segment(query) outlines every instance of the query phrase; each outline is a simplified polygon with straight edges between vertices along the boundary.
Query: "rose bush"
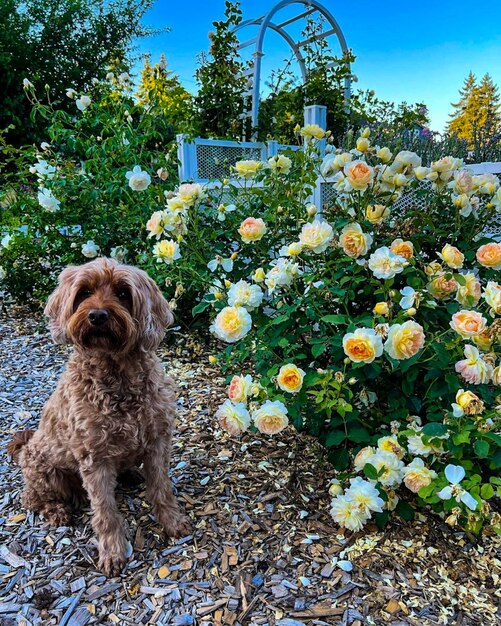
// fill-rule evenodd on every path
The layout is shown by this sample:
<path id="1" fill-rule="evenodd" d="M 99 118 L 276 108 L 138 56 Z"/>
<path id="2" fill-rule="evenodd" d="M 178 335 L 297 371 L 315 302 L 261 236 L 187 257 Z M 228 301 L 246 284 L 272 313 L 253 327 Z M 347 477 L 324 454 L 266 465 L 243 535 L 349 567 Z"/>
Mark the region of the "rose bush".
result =
<path id="1" fill-rule="evenodd" d="M 174 155 L 173 130 L 154 107 L 146 108 L 135 104 L 131 91 L 131 80 L 124 71 L 118 77 L 110 72 L 105 81 L 95 82 L 88 94 L 80 94 L 69 88 L 66 97 L 73 101 L 73 113 L 67 113 L 55 102 L 44 103 L 39 100 L 32 84 L 28 80 L 25 89 L 33 107 L 33 117 L 43 118 L 47 125 L 47 137 L 40 147 L 28 146 L 18 151 L 5 147 L 0 196 L 0 265 L 2 269 L 3 283 L 14 297 L 25 302 L 29 295 L 43 301 L 53 287 L 61 269 L 69 263 L 79 264 L 100 254 L 140 264 L 142 255 L 149 247 L 144 226 L 151 213 L 163 205 L 165 192 L 173 188 L 177 178 L 177 163 Z M 175 251 L 164 251 L 165 258 L 175 258 Z"/>
<path id="2" fill-rule="evenodd" d="M 230 378 L 229 393 L 215 416 L 233 436 L 250 428 L 274 435 L 290 424 L 316 435 L 330 451 L 330 458 L 339 473 L 331 488 L 333 519 L 344 527 L 359 531 L 370 517 L 383 524 L 392 510 L 409 519 L 414 512 L 410 502 L 429 506 L 452 524 L 461 523 L 474 532 L 499 527 L 499 516 L 489 504 L 501 485 L 499 358 L 501 288 L 498 271 L 501 263 L 501 246 L 481 234 L 500 206 L 500 185 L 495 175 L 471 175 L 457 158 L 447 157 L 424 167 L 418 154 L 404 150 L 393 156 L 388 149 L 372 146 L 366 130 L 353 150 L 331 149 L 322 160 L 316 145 L 326 135 L 317 126 L 296 131 L 305 148 L 262 163 L 246 162 L 236 165 L 234 177 L 211 189 L 192 185 L 187 196 L 182 185 L 158 216 L 153 215 L 147 227 L 152 238 L 179 244 L 179 257 L 165 264 L 155 245 L 149 266 L 160 282 L 176 284 L 177 299 L 185 292 L 203 293 L 193 313 L 210 313 L 210 330 L 220 342 L 221 352 L 211 357 Z M 319 172 L 335 189 L 334 199 L 319 215 L 309 199 Z M 413 193 L 420 200 L 402 213 L 395 204 L 404 193 Z"/>

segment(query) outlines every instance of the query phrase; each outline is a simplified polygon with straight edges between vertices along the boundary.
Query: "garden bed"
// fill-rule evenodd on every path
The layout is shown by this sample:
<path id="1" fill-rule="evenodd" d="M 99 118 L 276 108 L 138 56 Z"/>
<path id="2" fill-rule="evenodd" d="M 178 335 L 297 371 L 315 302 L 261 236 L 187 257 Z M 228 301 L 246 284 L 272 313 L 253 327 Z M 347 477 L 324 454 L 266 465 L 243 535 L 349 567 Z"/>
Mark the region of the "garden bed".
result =
<path id="1" fill-rule="evenodd" d="M 96 548 L 90 526 L 89 511 L 84 511 L 71 528 L 46 528 L 40 518 L 21 509 L 22 473 L 5 457 L 5 444 L 14 432 L 37 423 L 42 406 L 55 385 L 67 357 L 67 350 L 53 345 L 41 319 L 23 310 L 10 308 L 0 313 L 0 431 L 1 442 L 0 555 L 0 624 L 80 625 L 97 623 L 138 624 L 266 624 L 288 626 L 307 624 L 416 624 L 498 624 L 500 565 L 497 554 L 500 538 L 485 537 L 480 544 L 464 532 L 454 532 L 434 518 L 420 517 L 411 524 L 396 520 L 383 532 L 368 524 L 364 533 L 355 534 L 337 529 L 329 515 L 328 482 L 334 475 L 318 442 L 289 428 L 276 441 L 250 431 L 237 440 L 221 430 L 213 416 L 223 394 L 223 381 L 209 363 L 207 349 L 192 337 L 179 338 L 174 331 L 160 355 L 180 385 L 178 432 L 174 444 L 172 476 L 182 503 L 194 524 L 194 534 L 177 541 L 163 539 L 143 496 L 142 485 L 120 489 L 119 501 L 130 531 L 134 553 L 120 579 L 105 579 L 95 567 Z M 353 570 L 346 572 L 335 564 L 336 558 L 352 562 Z"/>

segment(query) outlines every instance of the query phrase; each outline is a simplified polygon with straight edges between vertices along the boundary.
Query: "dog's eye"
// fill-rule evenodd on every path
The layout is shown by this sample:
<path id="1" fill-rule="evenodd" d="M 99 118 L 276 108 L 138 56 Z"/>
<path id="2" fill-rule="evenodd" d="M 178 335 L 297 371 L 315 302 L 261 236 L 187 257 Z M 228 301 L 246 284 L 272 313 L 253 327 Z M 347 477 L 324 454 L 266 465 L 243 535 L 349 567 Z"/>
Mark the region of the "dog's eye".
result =
<path id="1" fill-rule="evenodd" d="M 117 295 L 120 300 L 129 300 L 130 298 L 130 293 L 128 289 L 126 288 L 122 288 L 124 289 L 120 289 Z"/>
<path id="2" fill-rule="evenodd" d="M 89 298 L 92 294 L 91 290 L 87 288 L 83 288 L 85 289 L 81 289 L 78 294 L 79 298 L 84 299 Z"/>

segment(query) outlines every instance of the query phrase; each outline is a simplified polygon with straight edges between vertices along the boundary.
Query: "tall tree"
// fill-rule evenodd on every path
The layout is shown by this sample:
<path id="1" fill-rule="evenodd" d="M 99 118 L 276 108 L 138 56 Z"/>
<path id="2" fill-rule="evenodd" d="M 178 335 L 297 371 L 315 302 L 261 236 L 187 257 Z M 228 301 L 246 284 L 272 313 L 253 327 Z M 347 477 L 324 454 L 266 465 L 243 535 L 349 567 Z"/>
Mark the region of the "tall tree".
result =
<path id="1" fill-rule="evenodd" d="M 162 54 L 159 62 L 152 67 L 149 56 L 145 56 L 144 64 L 141 74 L 141 79 L 138 89 L 137 96 L 140 103 L 145 106 L 156 107 L 165 117 L 167 122 L 173 125 L 177 131 L 184 131 L 189 129 L 191 124 L 192 96 L 181 84 L 177 75 L 167 69 L 167 62 L 164 54 Z"/>
<path id="2" fill-rule="evenodd" d="M 37 129 L 29 120 L 30 106 L 23 94 L 23 79 L 28 78 L 35 86 L 39 93 L 47 87 L 51 98 L 65 101 L 64 94 L 69 87 L 82 91 L 89 86 L 93 78 L 100 78 L 105 74 L 107 65 L 118 59 L 123 60 L 131 50 L 134 38 L 151 32 L 141 25 L 142 17 L 155 0 L 1 0 L 0 5 L 0 120 L 0 130 L 12 124 L 16 127 L 8 133 L 8 139 L 17 145 L 38 140 Z"/>
<path id="3" fill-rule="evenodd" d="M 479 84 L 471 71 L 464 82 L 463 88 L 459 90 L 460 98 L 458 102 L 453 103 L 454 111 L 450 116 L 450 120 L 447 129 L 448 133 L 468 141 L 470 150 L 480 150 L 494 137 L 500 132 L 501 127 L 500 98 L 498 89 L 489 74 L 485 74 Z"/>
<path id="4" fill-rule="evenodd" d="M 238 52 L 238 39 L 232 29 L 242 21 L 242 14 L 239 3 L 226 1 L 225 20 L 213 22 L 214 31 L 208 35 L 211 41 L 209 54 L 202 53 L 199 58 L 200 65 L 197 69 L 195 75 L 199 85 L 199 90 L 195 100 L 199 125 L 198 132 L 204 135 L 233 138 L 237 138 L 242 135 L 243 123 L 240 117 L 244 109 L 244 93 L 247 81 L 243 75 L 244 65 Z"/>

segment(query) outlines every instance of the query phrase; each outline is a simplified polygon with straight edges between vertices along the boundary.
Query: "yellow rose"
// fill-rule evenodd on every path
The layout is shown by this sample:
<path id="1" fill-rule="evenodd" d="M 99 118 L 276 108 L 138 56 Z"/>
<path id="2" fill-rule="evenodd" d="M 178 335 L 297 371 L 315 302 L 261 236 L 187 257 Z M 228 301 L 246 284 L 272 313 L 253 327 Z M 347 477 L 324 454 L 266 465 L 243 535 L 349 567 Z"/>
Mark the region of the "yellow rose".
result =
<path id="1" fill-rule="evenodd" d="M 303 225 L 301 232 L 299 236 L 299 241 L 303 249 L 307 249 L 312 251 L 317 254 L 325 251 L 334 235 L 332 227 L 327 221 L 316 218 L 312 221 Z"/>
<path id="2" fill-rule="evenodd" d="M 379 159 L 385 163 L 387 163 L 391 160 L 392 154 L 388 147 L 384 147 L 379 149 L 378 149 L 376 154 Z"/>
<path id="3" fill-rule="evenodd" d="M 426 266 L 425 269 L 425 273 L 429 276 L 433 276 L 442 273 L 442 269 L 443 269 L 440 263 L 436 262 L 432 262 Z"/>
<path id="4" fill-rule="evenodd" d="M 287 254 L 290 256 L 298 256 L 302 251 L 302 244 L 299 242 L 292 242 L 287 248 Z"/>
<path id="5" fill-rule="evenodd" d="M 476 306 L 480 300 L 481 294 L 481 284 L 477 277 L 471 272 L 462 275 L 466 285 L 458 285 L 456 296 L 456 300 L 463 306 Z"/>
<path id="6" fill-rule="evenodd" d="M 254 272 L 253 279 L 255 282 L 260 283 L 264 281 L 266 277 L 266 273 L 265 273 L 263 268 L 259 268 Z"/>
<path id="7" fill-rule="evenodd" d="M 366 254 L 372 243 L 372 235 L 363 233 L 363 232 L 359 224 L 353 223 L 345 226 L 342 230 L 339 242 L 345 254 L 353 258 L 357 258 Z"/>
<path id="8" fill-rule="evenodd" d="M 268 230 L 264 222 L 261 218 L 247 217 L 241 224 L 238 231 L 241 236 L 244 243 L 251 243 L 260 240 Z"/>
<path id="9" fill-rule="evenodd" d="M 484 403 L 477 395 L 472 392 L 468 390 L 460 389 L 456 395 L 456 403 L 457 405 L 465 415 L 476 415 L 482 413 L 484 409 Z"/>
<path id="10" fill-rule="evenodd" d="M 347 164 L 344 168 L 344 172 L 347 180 L 354 189 L 362 191 L 366 189 L 374 177 L 374 172 L 373 168 L 363 161 L 359 160 L 360 161 L 353 161 Z"/>
<path id="11" fill-rule="evenodd" d="M 389 307 L 387 302 L 377 302 L 374 308 L 374 313 L 378 315 L 388 316 L 389 312 Z"/>
<path id="12" fill-rule="evenodd" d="M 301 129 L 300 134 L 307 139 L 314 139 L 319 140 L 325 137 L 326 133 L 321 127 L 315 124 L 307 124 Z"/>
<path id="13" fill-rule="evenodd" d="M 458 269 L 463 267 L 464 259 L 464 255 L 455 247 L 449 244 L 445 244 L 442 250 L 438 255 L 449 267 L 454 269 Z"/>
<path id="14" fill-rule="evenodd" d="M 413 244 L 409 241 L 404 241 L 401 239 L 395 239 L 390 246 L 390 250 L 395 254 L 404 258 L 408 260 L 412 258 L 414 253 Z"/>
<path id="15" fill-rule="evenodd" d="M 483 297 L 486 301 L 486 302 L 494 313 L 494 314 L 501 315 L 501 285 L 494 281 L 489 281 L 484 289 Z"/>
<path id="16" fill-rule="evenodd" d="M 493 341 L 489 329 L 487 329 L 477 335 L 473 336 L 472 339 L 476 346 L 483 352 L 487 352 L 491 349 Z"/>
<path id="17" fill-rule="evenodd" d="M 501 269 L 501 242 L 492 242 L 482 246 L 477 250 L 476 257 L 478 261 L 482 266 L 493 269 L 497 270 Z"/>
<path id="18" fill-rule="evenodd" d="M 424 345 L 425 339 L 423 328 L 413 320 L 409 320 L 402 324 L 395 324 L 391 326 L 384 347 L 387 353 L 393 358 L 399 360 L 409 359 L 420 351 Z"/>
<path id="19" fill-rule="evenodd" d="M 389 217 L 390 213 L 390 209 L 385 206 L 386 205 L 377 204 L 375 205 L 368 205 L 366 209 L 366 216 L 367 220 L 373 224 L 377 224 L 382 223 L 385 219 Z"/>
<path id="20" fill-rule="evenodd" d="M 486 327 L 487 321 L 479 312 L 468 310 L 461 310 L 453 315 L 450 324 L 451 328 L 457 332 L 464 339 L 470 338 L 483 332 Z"/>
<path id="21" fill-rule="evenodd" d="M 153 249 L 153 253 L 157 258 L 157 262 L 162 263 L 170 264 L 181 257 L 181 255 L 178 243 L 172 240 L 168 239 L 169 240 L 163 240 L 155 244 Z"/>
<path id="22" fill-rule="evenodd" d="M 271 170 L 278 173 L 287 174 L 289 173 L 292 165 L 291 159 L 283 155 L 275 155 L 268 159 L 268 164 Z"/>
<path id="23" fill-rule="evenodd" d="M 393 436 L 386 436 L 378 439 L 378 449 L 389 452 L 391 452 L 396 455 L 399 459 L 403 458 L 405 454 L 405 450 L 398 442 L 397 437 Z"/>
<path id="24" fill-rule="evenodd" d="M 252 324 L 252 319 L 247 310 L 243 307 L 224 307 L 219 313 L 210 328 L 211 332 L 224 341 L 228 343 L 233 343 L 244 337 L 250 331 Z"/>
<path id="25" fill-rule="evenodd" d="M 370 141 L 368 138 L 364 137 L 359 137 L 357 140 L 356 145 L 356 149 L 361 152 L 365 152 L 369 149 L 370 145 Z"/>
<path id="26" fill-rule="evenodd" d="M 302 369 L 291 363 L 290 363 L 281 367 L 277 377 L 277 386 L 284 391 L 291 393 L 296 393 L 301 390 L 305 373 Z"/>
<path id="27" fill-rule="evenodd" d="M 261 169 L 263 164 L 259 161 L 251 160 L 244 160 L 236 162 L 234 168 L 237 174 L 242 177 L 248 179 L 253 178 L 257 173 L 259 169 Z"/>
<path id="28" fill-rule="evenodd" d="M 362 362 L 369 363 L 373 362 L 375 358 L 381 356 L 383 350 L 383 346 L 381 337 L 377 335 L 373 329 L 365 328 L 360 328 L 351 333 L 347 333 L 343 338 L 343 348 L 345 353 L 352 362 Z"/>

